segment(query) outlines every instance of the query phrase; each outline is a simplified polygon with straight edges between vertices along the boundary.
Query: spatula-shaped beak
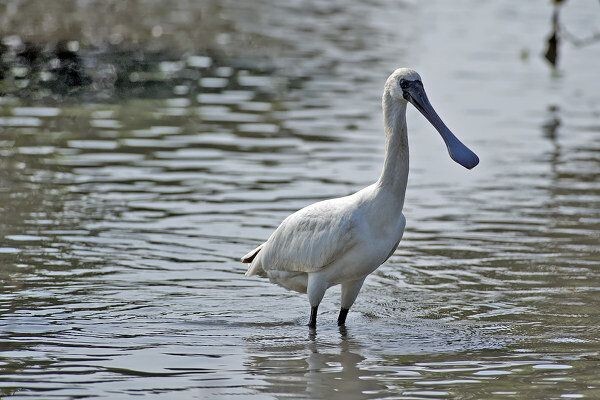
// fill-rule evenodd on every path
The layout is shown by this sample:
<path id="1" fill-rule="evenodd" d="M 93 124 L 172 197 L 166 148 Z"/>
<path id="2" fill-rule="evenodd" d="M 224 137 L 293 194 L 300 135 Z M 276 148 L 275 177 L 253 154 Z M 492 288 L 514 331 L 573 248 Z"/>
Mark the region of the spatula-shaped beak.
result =
<path id="1" fill-rule="evenodd" d="M 466 146 L 451 132 L 438 115 L 430 103 L 420 80 L 406 82 L 403 86 L 403 94 L 405 99 L 415 106 L 436 129 L 443 139 L 447 147 L 450 157 L 456 162 L 468 169 L 474 168 L 479 162 L 478 156 Z"/>

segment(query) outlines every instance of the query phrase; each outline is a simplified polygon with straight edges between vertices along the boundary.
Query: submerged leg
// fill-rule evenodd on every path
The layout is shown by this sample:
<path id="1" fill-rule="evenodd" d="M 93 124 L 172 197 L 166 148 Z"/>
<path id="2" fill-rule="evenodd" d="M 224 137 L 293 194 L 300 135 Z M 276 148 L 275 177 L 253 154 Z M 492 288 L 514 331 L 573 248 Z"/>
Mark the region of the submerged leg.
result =
<path id="1" fill-rule="evenodd" d="M 342 326 L 345 325 L 346 318 L 349 310 L 355 301 L 362 286 L 365 278 L 363 278 L 358 280 L 347 282 L 342 283 L 341 292 L 341 307 L 340 312 L 338 318 L 338 326 Z"/>
<path id="2" fill-rule="evenodd" d="M 311 307 L 311 313 L 310 320 L 308 326 L 315 330 L 316 326 L 317 313 L 318 307 L 324 296 L 325 292 L 329 286 L 328 282 L 324 278 L 324 277 L 316 273 L 310 273 L 308 277 L 307 287 L 307 291 L 308 297 Z"/>

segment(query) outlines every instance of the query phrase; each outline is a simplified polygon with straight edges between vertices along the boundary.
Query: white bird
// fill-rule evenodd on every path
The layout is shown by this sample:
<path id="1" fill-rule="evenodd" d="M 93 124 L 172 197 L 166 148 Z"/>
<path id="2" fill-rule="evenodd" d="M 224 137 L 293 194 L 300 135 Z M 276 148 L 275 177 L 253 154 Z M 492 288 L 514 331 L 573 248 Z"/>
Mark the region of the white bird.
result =
<path id="1" fill-rule="evenodd" d="M 338 325 L 344 325 L 348 311 L 354 303 L 366 277 L 373 272 L 394 253 L 403 235 L 406 221 L 402 212 L 409 170 L 409 154 L 406 119 L 406 110 L 408 102 L 414 105 L 429 121 L 441 135 L 453 160 L 470 170 L 480 162 L 477 156 L 454 136 L 437 114 L 429 102 L 419 75 L 411 69 L 399 68 L 392 73 L 386 81 L 382 101 L 386 140 L 385 159 L 381 175 L 377 182 L 351 195 L 314 203 L 288 216 L 265 242 L 241 258 L 241 263 L 250 263 L 246 276 L 258 275 L 268 277 L 270 281 L 291 290 L 307 294 L 311 309 L 309 327 L 315 329 L 318 307 L 327 289 L 341 283 L 341 308 L 338 319 Z"/>

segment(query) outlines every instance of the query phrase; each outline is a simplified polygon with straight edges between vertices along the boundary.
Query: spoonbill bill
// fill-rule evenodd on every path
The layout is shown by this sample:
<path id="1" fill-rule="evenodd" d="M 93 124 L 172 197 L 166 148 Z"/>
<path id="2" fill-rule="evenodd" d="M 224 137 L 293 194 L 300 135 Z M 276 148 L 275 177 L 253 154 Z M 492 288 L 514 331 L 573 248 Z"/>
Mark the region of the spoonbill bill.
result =
<path id="1" fill-rule="evenodd" d="M 402 212 L 409 170 L 409 151 L 406 118 L 407 103 L 411 103 L 438 131 L 445 143 L 450 156 L 454 161 L 468 169 L 475 167 L 479 162 L 477 155 L 462 143 L 447 127 L 430 104 L 418 73 L 409 68 L 399 68 L 392 73 L 386 81 L 382 98 L 384 128 L 386 137 L 385 158 L 381 174 L 377 182 L 351 195 L 317 202 L 302 209 L 287 217 L 265 242 L 241 258 L 241 262 L 250 264 L 245 276 L 260 275 L 287 289 L 307 294 L 311 309 L 309 327 L 316 328 L 318 307 L 327 289 L 341 283 L 341 307 L 337 322 L 339 326 L 344 325 L 349 310 L 355 301 L 366 277 L 373 272 L 394 253 L 402 237 L 406 222 Z"/>

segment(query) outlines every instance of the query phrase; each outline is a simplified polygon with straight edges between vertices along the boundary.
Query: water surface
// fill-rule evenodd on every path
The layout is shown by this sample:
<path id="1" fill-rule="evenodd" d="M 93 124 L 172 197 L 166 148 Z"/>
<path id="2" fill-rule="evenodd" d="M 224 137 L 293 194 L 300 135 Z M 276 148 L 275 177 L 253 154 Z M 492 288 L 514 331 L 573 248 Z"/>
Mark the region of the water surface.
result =
<path id="1" fill-rule="evenodd" d="M 465 1 L 403 4 L 389 1 L 274 5 L 260 1 L 254 10 L 238 10 L 233 15 L 260 14 L 260 19 L 233 18 L 235 30 L 270 38 L 267 53 L 287 48 L 280 60 L 273 56 L 268 63 L 200 54 L 157 62 L 165 83 L 111 96 L 41 98 L 5 96 L 0 99 L 0 261 L 0 388 L 6 398 L 256 398 L 473 398 L 600 398 L 600 293 L 600 127 L 599 46 L 565 47 L 559 70 L 552 72 L 540 56 L 553 11 L 545 0 L 522 3 Z M 415 110 L 408 111 L 412 168 L 405 206 L 407 229 L 399 249 L 366 283 L 343 331 L 335 326 L 340 290 L 330 289 L 320 310 L 318 332 L 312 335 L 305 326 L 309 309 L 306 298 L 258 279 L 245 279 L 239 257 L 263 241 L 288 214 L 314 201 L 348 194 L 376 180 L 384 157 L 380 97 L 386 75 L 399 65 L 413 65 L 421 74 L 431 100 L 453 131 L 480 154 L 481 164 L 471 172 L 451 162 L 439 137 Z M 596 24 L 600 11 L 594 1 L 564 8 L 563 22 L 582 35 Z"/>

